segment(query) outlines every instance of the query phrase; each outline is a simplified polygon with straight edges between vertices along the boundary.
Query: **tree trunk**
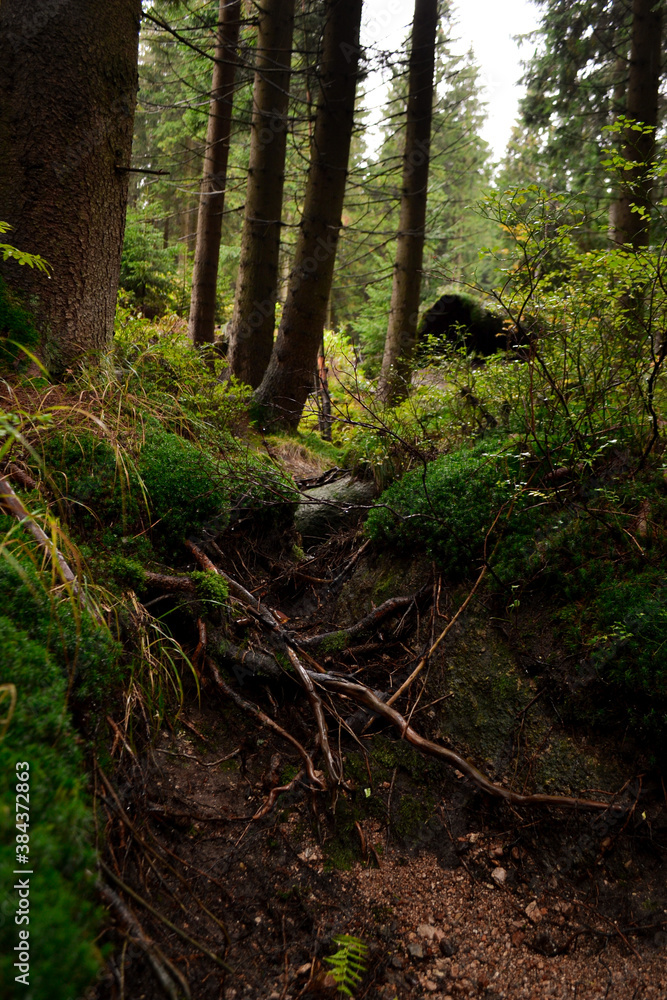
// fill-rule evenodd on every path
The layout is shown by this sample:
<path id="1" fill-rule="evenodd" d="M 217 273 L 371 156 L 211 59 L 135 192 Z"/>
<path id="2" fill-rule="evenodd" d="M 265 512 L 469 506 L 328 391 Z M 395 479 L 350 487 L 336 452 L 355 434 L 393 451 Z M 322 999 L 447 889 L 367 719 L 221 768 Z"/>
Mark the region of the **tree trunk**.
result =
<path id="1" fill-rule="evenodd" d="M 358 73 L 361 0 L 326 0 L 326 16 L 316 115 L 303 215 L 281 323 L 268 368 L 255 396 L 266 418 L 293 430 L 297 427 L 307 396 L 311 392 L 319 345 L 322 339 L 340 229 L 354 114 L 355 89 Z"/>
<path id="2" fill-rule="evenodd" d="M 279 275 L 280 236 L 285 160 L 291 54 L 294 17 L 294 0 L 265 0 L 258 14 L 259 20 L 253 98 L 253 110 L 244 223 L 233 316 L 228 331 L 230 343 L 229 360 L 230 370 L 239 380 L 256 388 L 260 384 L 268 365 L 272 351 Z"/>
<path id="3" fill-rule="evenodd" d="M 137 83 L 137 53 L 141 0 L 118 0 L 114 3 L 91 0 L 84 4 L 70 0 L 35 0 L 31 3 L 5 2 L 0 5 L 0 218 L 13 226 L 10 241 L 21 249 L 43 256 L 52 267 L 52 278 L 26 267 L 16 268 L 10 260 L 1 266 L 4 279 L 32 311 L 41 340 L 40 353 L 47 367 L 55 376 L 81 361 L 85 354 L 106 348 L 112 338 L 124 229 Z"/>
<path id="4" fill-rule="evenodd" d="M 650 172 L 655 146 L 655 130 L 658 120 L 658 103 L 662 48 L 662 4 L 651 0 L 632 0 L 632 35 L 626 109 L 625 113 L 629 119 L 649 128 L 645 131 L 626 128 L 623 137 L 623 157 L 636 166 L 624 172 L 620 193 L 610 210 L 610 236 L 614 243 L 630 244 L 635 250 L 648 245 L 653 181 Z"/>
<path id="5" fill-rule="evenodd" d="M 378 392 L 381 399 L 391 405 L 407 395 L 412 359 L 416 342 L 425 232 L 431 125 L 434 82 L 435 45 L 438 20 L 438 0 L 416 0 L 414 13 L 409 71 L 407 118 L 404 149 L 401 205 L 389 320 Z"/>
<path id="6" fill-rule="evenodd" d="M 240 0 L 220 0 L 210 103 L 205 157 L 199 207 L 189 323 L 189 333 L 195 346 L 214 342 L 217 277 L 232 119 L 232 110 L 241 10 Z"/>

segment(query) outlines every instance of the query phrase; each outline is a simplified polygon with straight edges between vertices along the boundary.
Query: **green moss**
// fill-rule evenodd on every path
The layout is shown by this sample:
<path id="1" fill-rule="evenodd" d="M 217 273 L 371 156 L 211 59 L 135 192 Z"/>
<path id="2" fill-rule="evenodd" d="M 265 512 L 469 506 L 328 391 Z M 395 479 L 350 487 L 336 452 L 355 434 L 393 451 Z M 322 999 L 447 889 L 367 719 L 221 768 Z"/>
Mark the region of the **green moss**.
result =
<path id="1" fill-rule="evenodd" d="M 347 644 L 348 636 L 343 630 L 332 634 L 322 641 L 319 647 L 323 652 L 332 654 L 340 651 L 346 648 Z"/>
<path id="2" fill-rule="evenodd" d="M 15 884 L 15 825 L 16 762 L 28 762 L 30 775 L 29 804 L 30 867 L 37 871 L 30 883 L 30 995 L 37 1000 L 60 1000 L 83 993 L 99 967 L 100 956 L 94 942 L 99 920 L 89 872 L 94 871 L 95 857 L 92 845 L 92 819 L 81 758 L 66 706 L 68 681 L 42 644 L 34 640 L 5 617 L 0 617 L 1 683 L 11 681 L 17 688 L 17 705 L 4 739 L 0 744 L 0 877 L 5 888 Z M 14 983 L 13 960 L 18 928 L 13 919 L 0 922 L 0 982 Z M 8 893 L 11 908 L 19 899 Z"/>
<path id="3" fill-rule="evenodd" d="M 400 553 L 424 550 L 452 575 L 464 576 L 480 557 L 486 536 L 504 505 L 515 516 L 525 505 L 517 488 L 519 465 L 517 457 L 501 454 L 487 441 L 470 448 L 462 449 L 437 459 L 424 468 L 410 471 L 382 494 L 375 508 L 370 511 L 365 525 L 372 540 L 389 544 Z"/>
<path id="4" fill-rule="evenodd" d="M 190 574 L 191 578 L 195 582 L 197 597 L 202 601 L 212 604 L 225 605 L 229 594 L 229 588 L 226 580 L 220 576 L 211 572 L 203 572 L 195 571 Z"/>
<path id="5" fill-rule="evenodd" d="M 23 347 L 33 353 L 39 342 L 39 335 L 32 316 L 20 303 L 18 299 L 7 287 L 4 281 L 0 277 L 0 364 L 8 364 L 21 355 Z"/>
<path id="6" fill-rule="evenodd" d="M 150 426 L 138 460 L 139 471 L 147 490 L 157 533 L 169 545 L 177 544 L 190 535 L 200 532 L 205 524 L 214 519 L 218 528 L 223 528 L 228 519 L 228 513 L 221 475 L 211 457 L 177 434 L 169 432 L 158 426 Z"/>

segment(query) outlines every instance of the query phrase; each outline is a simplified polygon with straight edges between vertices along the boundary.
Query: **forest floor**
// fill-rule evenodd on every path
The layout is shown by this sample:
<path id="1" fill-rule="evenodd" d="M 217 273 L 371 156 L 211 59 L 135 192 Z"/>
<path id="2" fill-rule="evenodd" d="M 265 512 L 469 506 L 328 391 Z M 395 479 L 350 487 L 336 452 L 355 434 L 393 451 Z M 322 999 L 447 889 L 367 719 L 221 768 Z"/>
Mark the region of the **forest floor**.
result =
<path id="1" fill-rule="evenodd" d="M 105 833 L 108 884 L 137 893 L 133 913 L 158 953 L 137 944 L 141 929 L 118 918 L 106 935 L 116 946 L 95 999 L 152 1000 L 173 992 L 180 972 L 196 1000 L 295 1000 L 338 995 L 326 961 L 336 950 L 335 935 L 353 935 L 367 946 L 364 977 L 353 991 L 355 997 L 511 1000 L 640 1000 L 667 995 L 667 891 L 665 881 L 667 794 L 658 780 L 628 772 L 627 808 L 619 815 L 518 807 L 491 799 L 459 772 L 421 757 L 380 722 L 353 735 L 342 726 L 329 735 L 345 760 L 348 787 L 317 792 L 296 777 L 301 763 L 297 750 L 280 734 L 265 727 L 222 693 L 203 668 L 200 700 L 193 689 L 181 715 L 141 751 L 132 749 L 115 721 L 109 778 L 100 774 L 98 784 L 107 818 Z M 302 574 L 286 582 L 277 563 L 268 573 L 239 551 L 229 553 L 230 566 L 244 562 L 253 587 L 300 632 L 328 629 L 337 606 L 320 574 L 354 550 L 349 537 L 346 544 L 331 540 Z M 313 720 L 305 697 L 292 683 L 242 681 L 236 688 L 306 747 L 313 742 Z M 364 673 L 364 682 L 378 687 L 402 654 L 382 633 Z M 273 804 L 272 791 L 288 786 Z"/>

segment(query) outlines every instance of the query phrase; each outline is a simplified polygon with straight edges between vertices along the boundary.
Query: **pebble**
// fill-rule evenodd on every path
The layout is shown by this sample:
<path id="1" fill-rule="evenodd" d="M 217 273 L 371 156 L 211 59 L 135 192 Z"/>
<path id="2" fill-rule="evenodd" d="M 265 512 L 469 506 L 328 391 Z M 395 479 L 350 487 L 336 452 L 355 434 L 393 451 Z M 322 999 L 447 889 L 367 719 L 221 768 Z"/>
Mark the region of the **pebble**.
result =
<path id="1" fill-rule="evenodd" d="M 420 924 L 417 928 L 417 934 L 420 936 L 429 940 L 433 940 L 435 938 L 436 934 L 435 928 L 429 924 Z"/>
<path id="2" fill-rule="evenodd" d="M 507 875 L 507 873 L 505 869 L 501 867 L 496 867 L 491 874 L 492 879 L 498 884 L 501 885 L 505 883 Z"/>
<path id="3" fill-rule="evenodd" d="M 408 953 L 414 958 L 418 958 L 420 959 L 424 957 L 423 949 L 421 944 L 415 943 L 409 943 L 407 949 Z"/>

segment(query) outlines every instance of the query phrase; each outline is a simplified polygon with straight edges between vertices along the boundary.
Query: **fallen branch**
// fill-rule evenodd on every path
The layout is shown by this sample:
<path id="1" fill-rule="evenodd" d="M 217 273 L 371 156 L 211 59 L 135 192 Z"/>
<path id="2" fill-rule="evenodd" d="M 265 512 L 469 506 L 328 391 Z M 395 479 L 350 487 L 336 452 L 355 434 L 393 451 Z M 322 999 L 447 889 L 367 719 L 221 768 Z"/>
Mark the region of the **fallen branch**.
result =
<path id="1" fill-rule="evenodd" d="M 16 517 L 20 523 L 24 524 L 38 544 L 48 557 L 58 568 L 63 579 L 71 589 L 82 607 L 89 612 L 98 624 L 105 625 L 104 621 L 82 590 L 75 575 L 59 549 L 36 522 L 12 488 L 6 477 L 0 475 L 0 505 L 9 513 Z"/>
<path id="2" fill-rule="evenodd" d="M 314 683 L 347 697 L 389 720 L 400 732 L 402 737 L 422 751 L 438 758 L 455 767 L 465 774 L 481 789 L 491 796 L 519 806 L 550 806 L 567 809 L 608 810 L 622 811 L 624 807 L 594 800 L 538 793 L 526 795 L 514 792 L 494 783 L 470 762 L 453 751 L 421 736 L 412 728 L 401 714 L 382 700 L 364 685 L 329 674 L 320 674 L 309 672 Z"/>
<path id="3" fill-rule="evenodd" d="M 329 641 L 338 639 L 343 636 L 353 636 L 376 627 L 385 618 L 411 606 L 418 599 L 418 595 L 390 598 L 352 626 L 314 636 L 301 638 L 296 641 L 298 645 L 305 648 L 312 648 Z"/>

